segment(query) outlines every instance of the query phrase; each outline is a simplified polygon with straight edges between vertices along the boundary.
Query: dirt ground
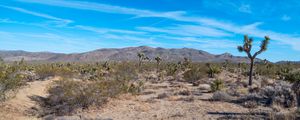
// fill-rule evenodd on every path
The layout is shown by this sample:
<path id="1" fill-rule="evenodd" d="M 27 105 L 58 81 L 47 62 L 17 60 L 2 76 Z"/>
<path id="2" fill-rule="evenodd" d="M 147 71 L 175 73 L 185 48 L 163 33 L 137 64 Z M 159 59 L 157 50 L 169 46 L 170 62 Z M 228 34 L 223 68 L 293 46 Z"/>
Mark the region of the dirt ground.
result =
<path id="1" fill-rule="evenodd" d="M 239 105 L 231 103 L 211 101 L 212 93 L 206 93 L 200 90 L 198 86 L 194 86 L 191 84 L 180 82 L 165 81 L 160 83 L 153 83 L 147 82 L 142 93 L 138 95 L 130 95 L 128 94 L 122 95 L 116 98 L 111 98 L 107 104 L 99 108 L 92 107 L 88 110 L 82 111 L 75 115 L 91 118 L 97 118 L 119 120 L 190 120 L 207 120 L 216 119 L 227 113 L 248 113 L 249 110 Z M 54 81 L 59 78 L 54 78 L 54 79 L 42 81 L 36 81 L 28 83 L 28 85 L 21 88 L 14 98 L 11 99 L 2 104 L 0 110 L 0 120 L 28 120 L 43 119 L 29 114 L 28 110 L 39 107 L 37 103 L 30 98 L 32 96 L 37 96 L 46 97 L 47 95 L 46 88 Z"/>

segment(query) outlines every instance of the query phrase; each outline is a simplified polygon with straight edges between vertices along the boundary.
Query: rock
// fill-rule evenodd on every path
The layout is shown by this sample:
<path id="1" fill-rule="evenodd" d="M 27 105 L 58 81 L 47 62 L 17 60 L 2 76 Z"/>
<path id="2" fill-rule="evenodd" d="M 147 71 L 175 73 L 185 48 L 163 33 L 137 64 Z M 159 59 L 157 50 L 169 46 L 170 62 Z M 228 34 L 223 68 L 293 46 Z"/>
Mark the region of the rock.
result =
<path id="1" fill-rule="evenodd" d="M 83 120 L 78 116 L 59 116 L 61 117 L 56 117 L 55 120 Z"/>
<path id="2" fill-rule="evenodd" d="M 207 92 L 211 91 L 211 86 L 208 84 L 200 84 L 199 86 L 199 90 L 203 91 L 207 91 Z"/>
<path id="3" fill-rule="evenodd" d="M 170 96 L 166 93 L 161 93 L 163 94 L 159 94 L 157 97 L 157 99 L 163 99 L 168 97 Z"/>
<path id="4" fill-rule="evenodd" d="M 48 116 L 44 116 L 43 119 L 44 120 L 54 120 L 55 119 L 55 115 L 46 115 Z"/>
<path id="5" fill-rule="evenodd" d="M 215 101 L 223 101 L 228 102 L 232 100 L 232 97 L 228 94 L 226 92 L 218 91 L 214 93 L 212 97 L 212 100 Z"/>

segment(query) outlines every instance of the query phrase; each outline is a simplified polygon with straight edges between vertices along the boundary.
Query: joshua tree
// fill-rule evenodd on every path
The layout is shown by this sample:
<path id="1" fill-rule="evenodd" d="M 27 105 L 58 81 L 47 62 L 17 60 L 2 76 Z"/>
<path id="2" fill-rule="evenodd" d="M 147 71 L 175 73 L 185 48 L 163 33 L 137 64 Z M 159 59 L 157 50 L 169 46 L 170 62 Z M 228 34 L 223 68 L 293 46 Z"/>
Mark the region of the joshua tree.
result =
<path id="1" fill-rule="evenodd" d="M 223 68 L 226 70 L 229 64 L 229 60 L 227 58 L 223 63 Z"/>
<path id="2" fill-rule="evenodd" d="M 184 56 L 184 60 L 182 64 L 184 68 L 185 69 L 189 68 L 191 64 L 191 60 L 185 57 Z"/>
<path id="3" fill-rule="evenodd" d="M 139 68 L 141 66 L 142 62 L 145 58 L 145 54 L 143 53 L 138 53 L 137 55 L 139 58 Z"/>
<path id="4" fill-rule="evenodd" d="M 102 66 L 108 71 L 110 70 L 110 66 L 107 60 Z"/>
<path id="5" fill-rule="evenodd" d="M 214 66 L 209 63 L 206 64 L 206 65 L 209 69 L 207 72 L 209 77 L 212 78 L 216 77 L 215 76 L 215 74 L 217 74 L 221 72 L 219 68 L 216 66 Z"/>
<path id="6" fill-rule="evenodd" d="M 248 37 L 246 34 L 244 37 L 244 44 L 243 46 L 239 46 L 237 47 L 239 52 L 245 52 L 250 60 L 250 64 L 249 79 L 249 86 L 253 85 L 252 84 L 253 76 L 253 68 L 255 59 L 258 55 L 267 50 L 267 47 L 269 43 L 270 38 L 267 36 L 265 36 L 265 39 L 261 42 L 260 49 L 260 50 L 256 52 L 252 55 L 252 52 L 251 54 L 253 40 L 252 38 L 248 38 Z"/>
<path id="7" fill-rule="evenodd" d="M 155 59 L 155 60 L 157 63 L 157 70 L 158 72 L 159 68 L 160 63 L 162 60 L 158 55 Z"/>

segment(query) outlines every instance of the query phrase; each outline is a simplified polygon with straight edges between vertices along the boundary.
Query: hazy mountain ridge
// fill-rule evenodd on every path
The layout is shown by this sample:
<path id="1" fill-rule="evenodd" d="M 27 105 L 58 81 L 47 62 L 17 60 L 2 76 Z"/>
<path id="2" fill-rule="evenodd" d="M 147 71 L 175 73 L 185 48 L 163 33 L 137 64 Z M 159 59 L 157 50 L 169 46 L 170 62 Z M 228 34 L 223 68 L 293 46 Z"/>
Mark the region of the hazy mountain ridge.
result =
<path id="1" fill-rule="evenodd" d="M 21 60 L 23 57 L 27 61 L 37 61 L 60 62 L 86 62 L 105 61 L 109 60 L 116 61 L 134 61 L 138 60 L 137 55 L 138 51 L 143 53 L 150 58 L 154 58 L 159 55 L 163 60 L 168 61 L 182 61 L 185 57 L 197 62 L 222 62 L 228 60 L 234 62 L 248 62 L 248 59 L 244 57 L 234 56 L 228 53 L 217 55 L 211 54 L 207 52 L 200 50 L 188 48 L 174 49 L 159 48 L 155 48 L 144 46 L 139 47 L 131 47 L 116 49 L 118 48 L 110 48 L 100 49 L 88 52 L 81 53 L 65 54 L 60 53 L 40 52 L 13 51 L 0 51 L 0 56 L 6 61 L 14 61 Z"/>

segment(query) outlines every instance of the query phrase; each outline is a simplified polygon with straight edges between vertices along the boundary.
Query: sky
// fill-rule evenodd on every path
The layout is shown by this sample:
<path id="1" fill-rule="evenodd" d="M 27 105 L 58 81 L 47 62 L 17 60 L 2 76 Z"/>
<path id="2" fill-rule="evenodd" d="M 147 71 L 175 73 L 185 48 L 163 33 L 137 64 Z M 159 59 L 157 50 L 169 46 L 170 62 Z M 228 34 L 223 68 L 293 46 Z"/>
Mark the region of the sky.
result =
<path id="1" fill-rule="evenodd" d="M 248 35 L 254 39 L 254 44 L 253 52 L 257 51 L 264 36 L 269 36 L 271 39 L 268 50 L 257 57 L 273 61 L 289 60 L 290 61 L 300 61 L 300 1 L 298 0 L 80 0 L 2 0 L 0 3 L 0 50 L 22 50 L 34 52 L 41 51 L 45 51 L 63 53 L 79 53 L 104 48 L 119 48 L 137 46 L 145 46 L 171 48 L 193 48 L 206 51 L 215 54 L 229 53 L 240 56 L 245 56 L 245 53 L 238 53 L 237 46 L 243 44 L 243 36 Z"/>

